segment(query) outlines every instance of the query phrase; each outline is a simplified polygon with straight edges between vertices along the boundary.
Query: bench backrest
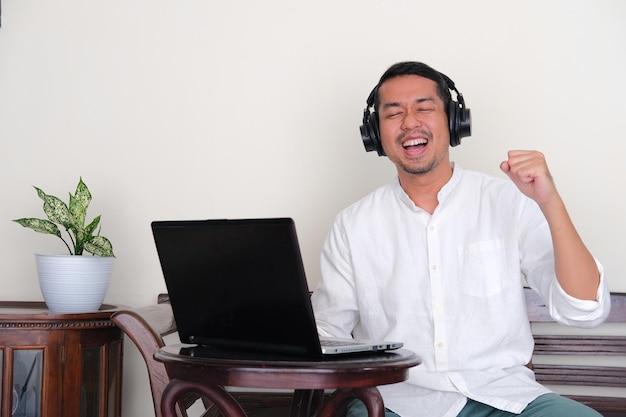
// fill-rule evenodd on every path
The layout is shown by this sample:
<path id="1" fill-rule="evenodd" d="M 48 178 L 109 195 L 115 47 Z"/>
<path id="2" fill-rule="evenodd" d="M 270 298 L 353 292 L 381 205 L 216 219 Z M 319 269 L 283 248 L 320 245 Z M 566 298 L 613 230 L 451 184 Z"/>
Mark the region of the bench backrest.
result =
<path id="1" fill-rule="evenodd" d="M 542 329 L 541 334 L 535 334 L 535 355 L 540 360 L 533 360 L 532 366 L 538 382 L 550 386 L 561 386 L 598 387 L 599 394 L 569 395 L 567 396 L 586 404 L 607 416 L 626 416 L 626 399 L 605 394 L 609 389 L 626 388 L 626 367 L 617 365 L 621 359 L 622 365 L 626 359 L 626 293 L 611 293 L 612 309 L 606 322 L 624 324 L 624 329 L 609 335 L 600 334 L 595 330 L 585 330 L 577 329 L 568 334 L 560 328 L 552 334 Z M 555 321 L 549 315 L 548 309 L 538 295 L 532 290 L 527 288 L 525 294 L 530 323 L 550 323 Z M 592 365 L 590 361 L 584 361 L 584 356 L 592 357 L 601 356 L 615 357 L 614 365 Z M 556 357 L 577 357 L 581 360 L 566 364 Z"/>

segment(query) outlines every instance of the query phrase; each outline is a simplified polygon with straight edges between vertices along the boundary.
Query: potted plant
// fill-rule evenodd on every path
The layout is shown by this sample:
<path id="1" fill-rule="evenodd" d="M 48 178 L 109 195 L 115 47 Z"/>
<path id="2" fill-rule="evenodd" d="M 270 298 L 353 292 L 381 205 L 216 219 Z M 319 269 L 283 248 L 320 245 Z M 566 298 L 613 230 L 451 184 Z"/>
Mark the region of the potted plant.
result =
<path id="1" fill-rule="evenodd" d="M 70 192 L 68 205 L 57 197 L 45 193 L 39 187 L 34 187 L 38 195 L 43 201 L 43 209 L 48 219 L 24 218 L 13 220 L 19 224 L 40 233 L 55 235 L 61 239 L 70 253 L 65 255 L 46 255 L 36 254 L 37 268 L 41 291 L 49 310 L 54 313 L 82 313 L 96 311 L 100 308 L 108 287 L 112 270 L 114 255 L 111 242 L 105 237 L 100 235 L 100 214 L 86 225 L 87 209 L 93 197 L 81 177 L 73 195 Z M 62 235 L 62 228 L 69 238 L 69 243 Z M 84 251 L 93 255 L 85 255 Z"/>

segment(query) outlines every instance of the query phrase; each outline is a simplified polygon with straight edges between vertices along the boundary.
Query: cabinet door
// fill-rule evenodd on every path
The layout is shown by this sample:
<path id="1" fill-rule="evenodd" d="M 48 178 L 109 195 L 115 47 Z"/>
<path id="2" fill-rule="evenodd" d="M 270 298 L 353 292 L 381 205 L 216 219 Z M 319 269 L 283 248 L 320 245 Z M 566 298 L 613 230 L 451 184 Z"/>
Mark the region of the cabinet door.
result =
<path id="1" fill-rule="evenodd" d="M 82 417 L 91 417 L 95 416 L 110 417 L 119 416 L 121 411 L 121 400 L 122 333 L 118 328 L 104 328 L 85 330 L 68 335 L 65 342 L 67 357 L 75 357 L 73 366 L 65 365 L 66 371 L 64 386 L 73 386 L 71 392 L 64 392 L 64 401 L 68 404 L 72 403 L 72 399 L 75 404 L 73 410 L 64 410 L 64 416 L 71 415 Z M 80 393 L 77 397 L 76 393 Z"/>
<path id="2" fill-rule="evenodd" d="M 26 417 L 37 417 L 60 416 L 61 406 L 60 402 L 52 399 L 58 399 L 61 387 L 61 380 L 59 370 L 61 366 L 61 353 L 58 336 L 44 331 L 18 331 L 4 332 L 0 341 L 2 377 L 0 392 L 1 398 L 1 416 Z"/>
<path id="3" fill-rule="evenodd" d="M 12 360 L 13 370 L 12 375 L 11 416 L 16 417 L 41 417 L 41 406 L 43 373 L 43 354 L 44 350 L 40 348 L 13 348 L 12 353 L 13 358 Z"/>

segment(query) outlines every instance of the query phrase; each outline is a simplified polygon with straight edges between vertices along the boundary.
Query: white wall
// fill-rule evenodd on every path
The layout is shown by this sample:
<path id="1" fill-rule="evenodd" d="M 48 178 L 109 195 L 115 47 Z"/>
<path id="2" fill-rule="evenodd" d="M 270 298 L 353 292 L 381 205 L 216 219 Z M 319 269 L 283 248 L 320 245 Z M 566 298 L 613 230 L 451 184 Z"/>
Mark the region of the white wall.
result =
<path id="1" fill-rule="evenodd" d="M 118 260 L 106 302 L 137 306 L 151 303 L 164 287 L 149 227 L 151 219 L 288 216 L 296 219 L 310 282 L 318 282 L 318 253 L 333 216 L 345 206 L 395 176 L 391 163 L 363 150 L 358 131 L 365 99 L 384 69 L 399 60 L 422 60 L 453 77 L 473 112 L 473 136 L 453 151 L 453 158 L 466 167 L 499 175 L 498 165 L 510 148 L 535 148 L 544 151 L 573 218 L 589 247 L 604 263 L 612 290 L 626 291 L 626 265 L 623 258 L 626 204 L 620 171 L 626 149 L 623 126 L 626 62 L 626 3 L 620 0 L 495 1 L 335 0 L 298 1 L 120 0 L 3 0 L 0 39 L 0 273 L 1 299 L 41 300 L 32 253 L 64 250 L 60 241 L 23 229 L 9 220 L 21 217 L 43 215 L 31 184 L 64 198 L 82 176 L 94 195 L 90 216 L 102 214 L 103 234 L 113 241 Z M 124 416 L 144 415 L 151 407 L 147 383 L 136 349 L 129 345 L 126 354 Z"/>

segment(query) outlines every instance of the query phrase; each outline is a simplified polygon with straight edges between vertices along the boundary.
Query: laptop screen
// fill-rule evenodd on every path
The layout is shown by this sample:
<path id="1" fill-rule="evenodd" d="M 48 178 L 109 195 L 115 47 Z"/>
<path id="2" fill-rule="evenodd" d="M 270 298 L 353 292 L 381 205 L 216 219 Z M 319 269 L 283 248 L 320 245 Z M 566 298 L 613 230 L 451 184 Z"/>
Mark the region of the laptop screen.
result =
<path id="1" fill-rule="evenodd" d="M 182 342 L 215 346 L 279 352 L 318 357 L 321 353 L 294 223 L 288 218 L 275 219 L 212 220 L 190 221 L 158 221 L 152 223 L 153 234 L 180 336 Z"/>

